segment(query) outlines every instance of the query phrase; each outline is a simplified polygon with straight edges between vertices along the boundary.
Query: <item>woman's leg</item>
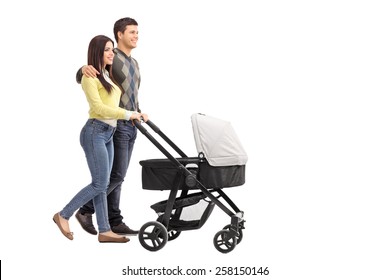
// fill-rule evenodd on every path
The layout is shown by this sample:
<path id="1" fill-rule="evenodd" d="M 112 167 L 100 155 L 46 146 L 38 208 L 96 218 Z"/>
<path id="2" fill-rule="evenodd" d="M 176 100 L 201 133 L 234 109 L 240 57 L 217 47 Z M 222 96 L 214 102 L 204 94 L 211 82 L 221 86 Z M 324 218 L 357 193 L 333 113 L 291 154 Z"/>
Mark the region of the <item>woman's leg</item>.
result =
<path id="1" fill-rule="evenodd" d="M 97 220 L 100 233 L 111 230 L 108 221 L 107 209 L 106 192 L 109 181 L 109 177 L 112 164 L 112 154 L 109 154 L 107 147 L 107 143 L 112 142 L 112 136 L 115 128 L 101 122 L 94 120 L 88 120 L 81 133 L 80 137 L 80 141 L 85 153 L 92 178 L 92 183 L 87 186 L 77 193 L 75 197 L 68 203 L 60 213 L 63 218 L 68 219 L 73 215 L 75 211 L 90 200 L 92 199 L 96 200 L 95 210 L 97 215 Z"/>
<path id="2" fill-rule="evenodd" d="M 101 233 L 106 232 L 111 229 L 110 228 L 109 224 L 105 223 L 109 221 L 108 216 L 107 197 L 106 192 L 99 194 L 93 198 L 93 202 L 96 213 L 96 217 L 98 225 L 98 231 Z M 112 137 L 111 137 L 110 141 L 108 141 L 105 145 L 106 155 L 108 170 L 108 178 L 111 171 L 113 162 L 114 153 L 114 149 Z M 110 182 L 107 182 L 106 189 L 107 191 L 108 183 Z M 105 226 L 101 228 L 101 225 Z"/>

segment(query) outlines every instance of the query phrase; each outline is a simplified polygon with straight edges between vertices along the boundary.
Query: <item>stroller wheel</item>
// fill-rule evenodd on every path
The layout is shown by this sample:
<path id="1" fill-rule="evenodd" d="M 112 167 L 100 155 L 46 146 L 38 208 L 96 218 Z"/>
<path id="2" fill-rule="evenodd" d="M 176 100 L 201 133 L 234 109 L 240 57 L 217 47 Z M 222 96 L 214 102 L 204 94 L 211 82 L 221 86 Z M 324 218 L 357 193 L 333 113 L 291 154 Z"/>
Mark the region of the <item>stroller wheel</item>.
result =
<path id="1" fill-rule="evenodd" d="M 156 221 L 152 221 L 146 223 L 141 227 L 138 235 L 141 245 L 146 249 L 150 251 L 157 251 L 163 248 L 167 242 L 168 238 L 168 235 L 167 230 L 164 225 Z"/>
<path id="2" fill-rule="evenodd" d="M 238 229 L 237 244 L 239 244 L 242 240 L 243 236 L 243 232 L 241 228 Z M 230 230 L 232 226 L 231 224 L 227 225 L 222 229 L 226 229 Z"/>
<path id="3" fill-rule="evenodd" d="M 170 241 L 176 239 L 181 233 L 181 231 L 171 230 L 168 233 L 168 241 Z"/>
<path id="4" fill-rule="evenodd" d="M 235 247 L 237 243 L 237 239 L 229 230 L 225 229 L 216 233 L 214 237 L 214 245 L 217 250 L 222 253 L 227 253 L 232 251 Z"/>
<path id="5" fill-rule="evenodd" d="M 180 235 L 181 231 L 178 231 L 173 229 L 169 229 L 169 228 L 168 226 L 169 231 L 168 229 L 168 241 L 174 240 L 175 239 Z M 163 215 L 162 215 L 157 218 L 158 223 L 159 222 L 162 223 L 163 217 Z"/>

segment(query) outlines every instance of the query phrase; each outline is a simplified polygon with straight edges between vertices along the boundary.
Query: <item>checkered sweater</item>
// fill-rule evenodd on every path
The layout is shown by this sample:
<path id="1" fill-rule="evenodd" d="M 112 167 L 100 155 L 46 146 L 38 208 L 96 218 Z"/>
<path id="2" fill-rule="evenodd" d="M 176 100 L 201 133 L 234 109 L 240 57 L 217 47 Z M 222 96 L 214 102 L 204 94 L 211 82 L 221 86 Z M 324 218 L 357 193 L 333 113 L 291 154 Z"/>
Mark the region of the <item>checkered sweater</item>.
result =
<path id="1" fill-rule="evenodd" d="M 139 107 L 138 96 L 138 91 L 140 84 L 140 75 L 138 63 L 134 58 L 128 56 L 123 52 L 117 48 L 113 50 L 115 54 L 113 62 L 112 67 L 113 76 L 117 83 L 122 87 L 123 91 L 120 102 L 119 106 L 127 110 L 132 111 L 136 111 L 141 112 Z"/>

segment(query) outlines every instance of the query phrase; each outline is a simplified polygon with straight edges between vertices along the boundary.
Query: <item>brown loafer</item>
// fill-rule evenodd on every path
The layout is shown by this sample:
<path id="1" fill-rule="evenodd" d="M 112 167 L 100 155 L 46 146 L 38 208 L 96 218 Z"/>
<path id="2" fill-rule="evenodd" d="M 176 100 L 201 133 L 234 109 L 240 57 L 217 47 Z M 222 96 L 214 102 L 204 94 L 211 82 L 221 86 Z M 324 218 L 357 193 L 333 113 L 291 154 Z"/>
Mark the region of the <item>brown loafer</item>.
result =
<path id="1" fill-rule="evenodd" d="M 73 234 L 74 233 L 65 231 L 61 225 L 59 215 L 59 213 L 57 213 L 53 216 L 53 220 L 57 225 L 60 230 L 64 236 L 70 240 L 73 240 Z"/>
<path id="2" fill-rule="evenodd" d="M 126 243 L 130 241 L 130 239 L 126 237 L 119 237 L 119 238 L 107 236 L 105 235 L 99 234 L 98 237 L 98 241 L 101 243 Z"/>

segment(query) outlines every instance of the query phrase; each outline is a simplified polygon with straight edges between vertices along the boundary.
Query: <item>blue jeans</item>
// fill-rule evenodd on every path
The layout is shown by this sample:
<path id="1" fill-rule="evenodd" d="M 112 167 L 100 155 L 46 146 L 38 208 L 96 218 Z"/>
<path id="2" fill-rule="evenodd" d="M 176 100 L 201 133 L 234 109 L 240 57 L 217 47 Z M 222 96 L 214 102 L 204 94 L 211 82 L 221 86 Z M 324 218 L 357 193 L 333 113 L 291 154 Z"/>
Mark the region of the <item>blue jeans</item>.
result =
<path id="1" fill-rule="evenodd" d="M 121 211 L 119 207 L 120 203 L 121 187 L 127 172 L 137 134 L 137 128 L 133 125 L 131 121 L 118 120 L 117 127 L 113 137 L 114 145 L 114 158 L 113 167 L 111 173 L 109 186 L 107 192 L 108 196 L 107 197 L 109 222 L 111 226 L 116 226 L 123 222 L 123 218 L 121 215 Z M 93 214 L 94 212 L 94 207 L 91 200 L 79 209 L 82 214 L 88 213 Z"/>
<path id="2" fill-rule="evenodd" d="M 81 130 L 80 137 L 80 143 L 84 151 L 91 174 L 92 182 L 77 193 L 73 198 L 63 209 L 60 214 L 63 218 L 68 219 L 73 215 L 76 210 L 89 201 L 92 200 L 95 209 L 99 232 L 106 232 L 110 230 L 110 225 L 108 219 L 107 197 L 106 193 L 109 182 L 109 178 L 113 163 L 114 152 L 113 141 L 113 135 L 115 131 L 115 128 L 107 124 L 95 119 L 89 119 Z"/>

